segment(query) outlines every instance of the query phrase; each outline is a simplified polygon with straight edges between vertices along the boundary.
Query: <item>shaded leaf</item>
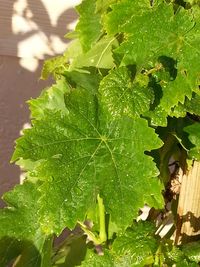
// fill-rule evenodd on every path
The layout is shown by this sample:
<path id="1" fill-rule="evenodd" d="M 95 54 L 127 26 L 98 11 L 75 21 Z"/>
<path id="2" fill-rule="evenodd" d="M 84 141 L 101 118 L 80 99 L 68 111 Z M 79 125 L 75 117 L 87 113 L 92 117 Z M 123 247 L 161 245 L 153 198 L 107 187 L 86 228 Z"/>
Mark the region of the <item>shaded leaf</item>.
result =
<path id="1" fill-rule="evenodd" d="M 198 242 L 192 242 L 187 244 L 182 247 L 182 250 L 185 255 L 190 261 L 198 263 L 200 262 L 200 243 Z"/>
<path id="2" fill-rule="evenodd" d="M 29 267 L 36 266 L 40 266 L 47 267 L 46 262 L 50 259 L 51 255 L 51 249 L 47 250 L 46 246 L 47 242 L 51 242 L 51 237 L 42 232 L 40 226 L 38 219 L 38 200 L 40 195 L 36 188 L 37 184 L 34 184 L 26 181 L 23 185 L 18 185 L 11 191 L 7 193 L 3 196 L 4 201 L 8 204 L 8 207 L 0 210 L 0 260 L 1 266 L 7 266 L 10 260 L 15 258 L 20 255 L 17 266 L 25 266 Z"/>
<path id="3" fill-rule="evenodd" d="M 195 146 L 191 148 L 189 152 L 189 156 L 197 160 L 200 160 L 200 123 L 195 123 L 191 125 L 184 128 L 184 131 L 188 133 L 189 135 L 188 137 L 191 142 L 191 143 Z"/>

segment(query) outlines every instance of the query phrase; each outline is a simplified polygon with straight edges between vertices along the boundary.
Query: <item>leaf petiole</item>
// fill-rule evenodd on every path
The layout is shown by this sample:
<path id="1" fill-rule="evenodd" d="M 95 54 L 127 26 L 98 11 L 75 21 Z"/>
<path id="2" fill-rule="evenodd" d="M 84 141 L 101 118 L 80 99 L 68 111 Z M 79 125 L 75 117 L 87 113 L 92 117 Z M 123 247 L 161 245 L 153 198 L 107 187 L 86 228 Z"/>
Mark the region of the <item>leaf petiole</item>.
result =
<path id="1" fill-rule="evenodd" d="M 100 245 L 102 242 L 99 237 L 96 237 L 96 236 L 93 232 L 89 230 L 87 226 L 83 223 L 79 221 L 78 222 L 78 223 L 81 228 L 87 235 L 89 239 L 89 240 L 94 241 L 92 242 L 96 245 Z"/>
<path id="2" fill-rule="evenodd" d="M 99 218 L 100 228 L 99 237 L 102 243 L 106 241 L 107 240 L 107 236 L 105 226 L 105 208 L 103 203 L 103 199 L 99 196 L 99 193 L 97 197 L 99 212 Z"/>

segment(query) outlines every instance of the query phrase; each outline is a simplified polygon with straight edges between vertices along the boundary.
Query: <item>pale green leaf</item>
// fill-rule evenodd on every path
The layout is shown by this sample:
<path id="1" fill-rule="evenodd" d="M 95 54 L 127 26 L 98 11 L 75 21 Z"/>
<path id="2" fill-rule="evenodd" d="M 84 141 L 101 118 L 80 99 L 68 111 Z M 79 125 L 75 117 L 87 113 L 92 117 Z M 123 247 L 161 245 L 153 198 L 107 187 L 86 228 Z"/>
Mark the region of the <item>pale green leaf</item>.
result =
<path id="1" fill-rule="evenodd" d="M 59 110 L 64 113 L 68 112 L 67 111 L 64 101 L 64 95 L 68 90 L 69 92 L 69 87 L 64 78 L 59 80 L 58 80 L 56 84 L 52 85 L 53 86 L 43 91 L 40 96 L 36 99 L 33 99 L 29 101 L 28 102 L 30 106 L 31 114 L 32 118 L 37 119 L 42 119 L 44 116 L 44 110 L 48 109 L 51 110 Z"/>
<path id="2" fill-rule="evenodd" d="M 72 62 L 69 68 L 70 72 L 71 71 L 78 68 L 85 67 L 90 67 L 92 66 L 97 68 L 101 68 L 105 69 L 114 67 L 114 62 L 112 54 L 112 50 L 117 47 L 118 43 L 115 37 L 105 37 L 100 40 L 100 41 L 93 45 L 91 49 L 88 52 L 80 54 L 72 60 Z"/>
<path id="3" fill-rule="evenodd" d="M 67 47 L 66 52 L 65 50 L 65 55 L 67 59 L 70 63 L 72 62 L 74 58 L 78 57 L 79 55 L 83 53 L 83 48 L 82 50 L 81 44 L 79 39 L 75 39 L 71 41 Z"/>

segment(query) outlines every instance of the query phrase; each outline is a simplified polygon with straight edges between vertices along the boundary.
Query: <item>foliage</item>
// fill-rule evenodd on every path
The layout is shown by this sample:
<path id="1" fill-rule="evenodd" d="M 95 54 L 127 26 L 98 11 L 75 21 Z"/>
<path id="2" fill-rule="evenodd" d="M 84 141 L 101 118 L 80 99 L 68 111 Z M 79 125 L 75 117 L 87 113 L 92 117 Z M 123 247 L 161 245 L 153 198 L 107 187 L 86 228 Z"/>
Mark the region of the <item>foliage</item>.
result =
<path id="1" fill-rule="evenodd" d="M 164 213 L 165 201 L 163 194 L 170 175 L 168 166 L 170 158 L 179 159 L 182 152 L 187 153 L 188 159 L 200 160 L 200 126 L 199 122 L 200 110 L 200 89 L 200 16 L 199 1 L 123 0 L 84 0 L 77 8 L 80 17 L 75 31 L 67 36 L 73 39 L 64 55 L 46 61 L 42 73 L 42 78 L 46 79 L 51 74 L 56 80 L 52 87 L 45 89 L 39 97 L 29 101 L 32 123 L 32 128 L 24 130 L 23 135 L 16 142 L 16 146 L 12 159 L 26 171 L 26 178 L 23 184 L 17 186 L 3 197 L 7 205 L 0 213 L 0 266 L 5 266 L 14 261 L 14 266 L 68 267 L 77 266 L 112 267 L 139 266 L 198 266 L 200 251 L 199 242 L 186 244 L 179 247 L 173 245 L 169 238 L 161 239 L 156 233 L 155 216 L 149 216 L 146 222 L 138 222 L 139 210 L 145 205 L 150 206 L 157 214 Z M 63 242 L 54 243 L 55 239 L 67 228 L 68 233 Z"/>

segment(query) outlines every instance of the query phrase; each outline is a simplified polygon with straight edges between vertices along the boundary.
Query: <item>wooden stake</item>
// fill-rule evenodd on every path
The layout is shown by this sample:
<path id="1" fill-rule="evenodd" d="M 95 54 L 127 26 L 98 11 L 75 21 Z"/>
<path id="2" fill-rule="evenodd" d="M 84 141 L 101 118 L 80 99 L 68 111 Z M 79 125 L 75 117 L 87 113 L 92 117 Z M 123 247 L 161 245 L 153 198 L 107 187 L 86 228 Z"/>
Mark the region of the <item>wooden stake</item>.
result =
<path id="1" fill-rule="evenodd" d="M 178 203 L 177 216 L 178 216 L 177 221 L 177 227 L 175 240 L 175 244 L 181 244 L 196 240 L 200 234 L 200 162 L 194 161 L 192 167 L 184 174 L 183 174 L 180 192 Z"/>

